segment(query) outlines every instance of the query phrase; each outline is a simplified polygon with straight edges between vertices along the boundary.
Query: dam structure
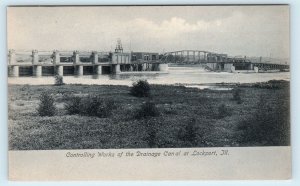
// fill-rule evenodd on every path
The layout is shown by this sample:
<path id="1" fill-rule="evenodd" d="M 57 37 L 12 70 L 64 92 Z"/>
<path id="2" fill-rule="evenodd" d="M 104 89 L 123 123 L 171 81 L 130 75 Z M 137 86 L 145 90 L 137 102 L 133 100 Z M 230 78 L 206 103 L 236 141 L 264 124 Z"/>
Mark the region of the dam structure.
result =
<path id="1" fill-rule="evenodd" d="M 159 60 L 150 60 L 152 59 L 144 60 L 132 60 L 132 53 L 114 52 L 100 52 L 94 51 L 90 52 L 76 51 L 71 52 L 69 51 L 58 51 L 56 50 L 52 53 L 45 51 L 40 52 L 36 50 L 32 50 L 32 54 L 28 54 L 28 52 L 18 53 L 13 50 L 10 50 L 8 56 L 9 59 L 8 64 L 8 74 L 10 77 L 27 76 L 50 76 L 57 75 L 64 76 L 73 75 L 77 76 L 88 75 L 117 74 L 124 72 L 151 71 L 159 71 L 168 72 L 168 65 L 160 62 Z"/>
<path id="2" fill-rule="evenodd" d="M 168 64 L 162 63 L 159 59 L 158 53 L 140 52 L 124 52 L 120 41 L 119 40 L 114 52 L 84 51 L 62 51 L 54 50 L 53 52 L 32 50 L 31 52 L 26 51 L 21 52 L 17 52 L 14 50 L 9 50 L 8 57 L 8 77 L 31 76 L 39 77 L 42 76 L 51 76 L 55 75 L 66 76 L 98 75 L 107 74 L 119 74 L 123 72 L 136 72 L 147 71 L 168 72 Z"/>
<path id="3" fill-rule="evenodd" d="M 42 76 L 55 76 L 53 75 L 68 76 L 99 75 L 106 74 L 117 74 L 129 72 L 144 72 L 149 71 L 167 73 L 168 71 L 168 64 L 187 64 L 191 65 L 200 64 L 208 71 L 227 72 L 255 72 L 282 71 L 289 71 L 289 66 L 287 63 L 268 61 L 262 59 L 262 57 L 255 58 L 239 57 L 231 57 L 226 54 L 214 53 L 214 52 L 194 50 L 185 50 L 169 52 L 162 54 L 150 52 L 123 52 L 121 41 L 119 39 L 114 52 L 86 51 L 62 51 L 54 50 L 53 52 L 47 51 L 37 51 L 37 50 L 18 52 L 14 50 L 9 50 L 8 55 L 8 77 L 31 76 L 39 77 Z"/>

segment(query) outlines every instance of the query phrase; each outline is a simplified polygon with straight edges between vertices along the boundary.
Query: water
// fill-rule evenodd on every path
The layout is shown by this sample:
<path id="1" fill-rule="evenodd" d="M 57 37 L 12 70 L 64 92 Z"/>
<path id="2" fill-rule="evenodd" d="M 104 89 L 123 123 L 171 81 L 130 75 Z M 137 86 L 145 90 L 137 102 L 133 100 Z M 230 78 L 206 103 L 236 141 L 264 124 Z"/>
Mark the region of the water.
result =
<path id="1" fill-rule="evenodd" d="M 181 84 L 187 86 L 193 86 L 201 89 L 206 88 L 207 84 L 224 83 L 246 83 L 263 82 L 275 79 L 276 80 L 290 80 L 290 72 L 263 73 L 246 73 L 208 72 L 200 67 L 169 67 L 169 73 L 151 72 L 130 73 L 115 75 L 86 76 L 77 77 L 73 76 L 64 76 L 64 83 L 69 84 L 86 84 L 109 85 L 131 85 L 135 81 L 139 79 L 146 79 L 149 83 L 154 84 Z M 51 77 L 19 77 L 15 78 L 9 77 L 7 82 L 10 84 L 29 84 L 33 85 L 50 84 L 54 84 L 54 77 L 50 76 Z"/>
<path id="2" fill-rule="evenodd" d="M 203 90 L 203 89 L 218 90 L 225 91 L 229 91 L 233 89 L 234 88 L 230 87 L 225 86 L 227 87 L 222 86 L 210 85 L 185 85 L 185 87 L 191 88 L 195 88 Z"/>

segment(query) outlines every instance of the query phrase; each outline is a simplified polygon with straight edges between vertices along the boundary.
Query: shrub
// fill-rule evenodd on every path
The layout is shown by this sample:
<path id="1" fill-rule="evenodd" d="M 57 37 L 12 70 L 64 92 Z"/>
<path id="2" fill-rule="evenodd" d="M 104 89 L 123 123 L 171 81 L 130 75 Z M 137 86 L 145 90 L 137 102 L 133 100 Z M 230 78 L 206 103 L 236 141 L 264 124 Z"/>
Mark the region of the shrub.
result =
<path id="1" fill-rule="evenodd" d="M 39 98 L 40 102 L 37 110 L 39 115 L 42 116 L 51 116 L 55 115 L 56 109 L 55 105 L 54 104 L 54 100 L 53 98 L 49 93 L 43 92 L 40 96 Z"/>
<path id="2" fill-rule="evenodd" d="M 228 109 L 225 104 L 221 104 L 218 108 L 218 116 L 219 118 L 223 118 L 231 114 L 229 110 Z"/>
<path id="3" fill-rule="evenodd" d="M 82 98 L 82 99 L 79 106 L 80 112 L 83 115 L 96 116 L 101 113 L 98 113 L 98 108 L 99 108 L 102 103 L 103 105 L 103 100 L 98 96 L 89 95 L 89 96 Z"/>
<path id="4" fill-rule="evenodd" d="M 140 97 L 149 97 L 150 95 L 150 84 L 146 81 L 148 80 L 139 80 L 136 82 L 134 82 L 132 87 L 130 91 L 133 96 Z"/>
<path id="5" fill-rule="evenodd" d="M 137 112 L 135 116 L 136 119 L 151 117 L 156 117 L 160 115 L 159 111 L 155 104 L 152 102 L 148 101 L 146 102 L 145 102 Z"/>
<path id="6" fill-rule="evenodd" d="M 66 111 L 67 109 L 68 114 L 77 114 L 89 116 L 96 116 L 102 118 L 108 117 L 112 114 L 112 110 L 116 108 L 116 103 L 112 100 L 106 100 L 96 95 L 90 95 L 84 98 L 76 97 L 74 97 L 68 98 L 70 99 L 66 102 L 65 107 Z"/>
<path id="7" fill-rule="evenodd" d="M 63 80 L 63 76 L 59 75 L 55 75 L 55 85 L 60 86 L 60 85 L 64 85 Z"/>
<path id="8" fill-rule="evenodd" d="M 81 99 L 80 97 L 73 96 L 71 97 L 66 98 L 68 99 L 66 103 L 65 104 L 65 109 L 66 109 L 68 114 L 78 114 L 80 113 Z"/>
<path id="9" fill-rule="evenodd" d="M 242 103 L 241 94 L 241 89 L 234 89 L 232 93 L 233 97 L 233 99 L 235 102 L 236 100 L 238 104 L 241 104 Z"/>

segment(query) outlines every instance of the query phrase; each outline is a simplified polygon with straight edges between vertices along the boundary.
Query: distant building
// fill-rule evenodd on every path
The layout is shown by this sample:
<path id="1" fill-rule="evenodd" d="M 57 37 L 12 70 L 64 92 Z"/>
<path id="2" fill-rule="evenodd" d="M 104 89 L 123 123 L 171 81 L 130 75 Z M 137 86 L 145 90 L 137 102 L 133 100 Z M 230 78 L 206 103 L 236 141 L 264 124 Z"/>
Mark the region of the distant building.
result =
<path id="1" fill-rule="evenodd" d="M 152 61 L 157 60 L 159 59 L 159 55 L 158 53 L 146 52 L 132 52 L 131 55 L 131 61 Z"/>

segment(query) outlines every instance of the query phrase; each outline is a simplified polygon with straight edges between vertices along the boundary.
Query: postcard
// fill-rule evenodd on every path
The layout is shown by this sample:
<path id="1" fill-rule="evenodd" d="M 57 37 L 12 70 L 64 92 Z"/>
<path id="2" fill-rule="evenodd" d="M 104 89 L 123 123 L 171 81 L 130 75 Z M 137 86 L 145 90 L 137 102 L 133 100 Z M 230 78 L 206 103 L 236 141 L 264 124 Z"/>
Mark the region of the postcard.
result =
<path id="1" fill-rule="evenodd" d="M 108 180 L 277 180 L 291 179 L 290 105 L 290 44 L 289 5 L 249 5 L 137 6 L 8 6 L 7 12 L 8 116 L 9 150 L 9 179 L 15 181 Z"/>

